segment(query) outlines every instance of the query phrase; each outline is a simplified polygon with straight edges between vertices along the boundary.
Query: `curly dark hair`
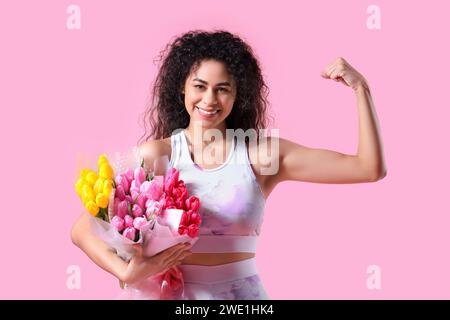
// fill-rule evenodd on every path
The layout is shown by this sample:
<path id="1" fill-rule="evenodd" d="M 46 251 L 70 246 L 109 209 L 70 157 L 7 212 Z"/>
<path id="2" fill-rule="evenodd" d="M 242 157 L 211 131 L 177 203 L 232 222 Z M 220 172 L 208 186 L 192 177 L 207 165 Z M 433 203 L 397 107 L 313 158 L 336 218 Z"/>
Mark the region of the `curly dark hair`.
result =
<path id="1" fill-rule="evenodd" d="M 167 45 L 165 49 L 160 52 L 159 59 L 162 63 L 154 83 L 151 100 L 143 115 L 145 133 L 140 139 L 146 141 L 151 138 L 158 139 L 169 137 L 175 129 L 186 128 L 189 124 L 190 117 L 184 105 L 184 96 L 182 92 L 186 80 L 192 70 L 199 66 L 203 60 L 213 59 L 224 63 L 228 71 L 235 79 L 237 91 L 236 98 L 231 112 L 225 120 L 227 129 L 255 129 L 257 133 L 267 127 L 267 113 L 269 105 L 267 97 L 269 90 L 263 79 L 259 63 L 252 50 L 241 38 L 226 31 L 220 30 L 210 32 L 195 30 L 183 34 Z M 149 135 L 147 128 L 148 122 L 151 128 Z"/>

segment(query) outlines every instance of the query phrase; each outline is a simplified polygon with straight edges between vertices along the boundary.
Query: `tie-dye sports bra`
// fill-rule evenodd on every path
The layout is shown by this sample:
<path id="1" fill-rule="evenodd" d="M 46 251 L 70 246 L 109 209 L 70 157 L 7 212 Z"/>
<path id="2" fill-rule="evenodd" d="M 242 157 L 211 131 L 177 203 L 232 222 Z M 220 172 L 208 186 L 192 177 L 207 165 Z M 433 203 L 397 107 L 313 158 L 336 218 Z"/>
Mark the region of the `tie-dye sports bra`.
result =
<path id="1" fill-rule="evenodd" d="M 189 195 L 193 195 L 199 198 L 201 203 L 200 212 L 202 219 L 199 232 L 199 238 L 190 251 L 197 253 L 242 252 L 255 252 L 258 237 L 262 226 L 265 203 L 265 199 L 249 161 L 246 144 L 243 138 L 232 137 L 231 149 L 225 162 L 214 169 L 205 169 L 194 163 L 191 157 L 186 136 L 184 130 L 178 129 L 171 137 L 172 151 L 169 166 L 180 170 L 180 179 L 184 181 Z"/>

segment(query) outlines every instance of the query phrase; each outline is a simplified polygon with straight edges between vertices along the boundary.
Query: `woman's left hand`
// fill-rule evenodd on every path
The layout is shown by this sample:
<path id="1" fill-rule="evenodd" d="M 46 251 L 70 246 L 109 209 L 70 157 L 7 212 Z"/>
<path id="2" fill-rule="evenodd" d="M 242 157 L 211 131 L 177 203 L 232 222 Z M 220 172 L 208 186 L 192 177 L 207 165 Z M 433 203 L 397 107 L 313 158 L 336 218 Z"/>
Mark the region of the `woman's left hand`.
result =
<path id="1" fill-rule="evenodd" d="M 350 87 L 355 90 L 361 85 L 367 88 L 367 83 L 366 79 L 343 58 L 339 57 L 331 63 L 323 72 L 322 70 L 321 76 L 327 79 L 332 79 L 338 82 L 340 82 Z"/>

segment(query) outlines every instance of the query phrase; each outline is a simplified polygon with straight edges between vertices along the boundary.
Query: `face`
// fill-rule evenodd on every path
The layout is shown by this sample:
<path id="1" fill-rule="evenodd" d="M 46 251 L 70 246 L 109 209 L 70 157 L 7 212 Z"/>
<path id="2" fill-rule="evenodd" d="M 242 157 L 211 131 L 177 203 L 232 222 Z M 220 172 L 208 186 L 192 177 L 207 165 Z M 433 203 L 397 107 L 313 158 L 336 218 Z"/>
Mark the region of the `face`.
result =
<path id="1" fill-rule="evenodd" d="M 185 102 L 186 109 L 190 116 L 191 123 L 199 124 L 205 128 L 219 128 L 224 126 L 225 120 L 231 112 L 236 95 L 236 87 L 233 77 L 227 71 L 224 63 L 214 60 L 203 60 L 196 70 L 193 70 L 186 80 L 184 88 Z"/>

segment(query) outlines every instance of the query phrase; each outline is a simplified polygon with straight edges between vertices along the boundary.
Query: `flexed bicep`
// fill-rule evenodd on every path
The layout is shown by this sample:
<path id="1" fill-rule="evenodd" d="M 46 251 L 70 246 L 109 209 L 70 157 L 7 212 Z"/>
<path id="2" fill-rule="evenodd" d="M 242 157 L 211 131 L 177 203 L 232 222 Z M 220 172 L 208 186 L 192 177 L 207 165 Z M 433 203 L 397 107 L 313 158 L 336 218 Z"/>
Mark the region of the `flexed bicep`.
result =
<path id="1" fill-rule="evenodd" d="M 371 182 L 375 181 L 379 178 L 363 166 L 359 158 L 355 155 L 344 154 L 339 152 L 325 149 L 312 148 L 301 145 L 285 139 L 280 139 L 280 171 L 277 179 L 279 182 L 289 180 L 322 183 L 333 183 L 337 184 Z"/>

